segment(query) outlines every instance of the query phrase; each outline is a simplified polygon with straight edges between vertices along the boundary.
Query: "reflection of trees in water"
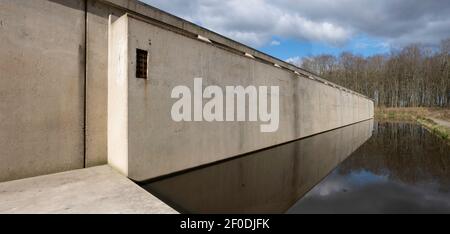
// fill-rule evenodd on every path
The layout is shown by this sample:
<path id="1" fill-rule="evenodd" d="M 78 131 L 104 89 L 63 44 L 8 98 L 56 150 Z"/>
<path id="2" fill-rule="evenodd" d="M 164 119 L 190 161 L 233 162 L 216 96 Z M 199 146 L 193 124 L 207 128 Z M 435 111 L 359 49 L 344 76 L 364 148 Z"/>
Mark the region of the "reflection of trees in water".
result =
<path id="1" fill-rule="evenodd" d="M 373 137 L 362 146 L 340 165 L 339 170 L 339 174 L 347 174 L 355 171 L 366 170 L 378 175 L 388 176 L 390 179 L 397 180 L 410 184 L 425 183 L 435 182 L 439 183 L 442 190 L 448 191 L 450 184 L 450 147 L 437 137 L 433 136 L 420 126 L 414 124 L 400 123 L 375 123 Z"/>

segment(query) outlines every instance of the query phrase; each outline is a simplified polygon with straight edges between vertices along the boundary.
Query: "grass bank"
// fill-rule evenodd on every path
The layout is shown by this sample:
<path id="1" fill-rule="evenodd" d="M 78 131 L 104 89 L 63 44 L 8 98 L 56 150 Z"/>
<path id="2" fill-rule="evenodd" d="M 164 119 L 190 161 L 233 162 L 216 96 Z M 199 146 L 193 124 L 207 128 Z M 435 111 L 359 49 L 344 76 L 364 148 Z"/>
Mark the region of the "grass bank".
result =
<path id="1" fill-rule="evenodd" d="M 379 121 L 403 121 L 416 122 L 420 124 L 434 134 L 446 140 L 450 143 L 450 108 L 375 108 L 375 119 Z"/>

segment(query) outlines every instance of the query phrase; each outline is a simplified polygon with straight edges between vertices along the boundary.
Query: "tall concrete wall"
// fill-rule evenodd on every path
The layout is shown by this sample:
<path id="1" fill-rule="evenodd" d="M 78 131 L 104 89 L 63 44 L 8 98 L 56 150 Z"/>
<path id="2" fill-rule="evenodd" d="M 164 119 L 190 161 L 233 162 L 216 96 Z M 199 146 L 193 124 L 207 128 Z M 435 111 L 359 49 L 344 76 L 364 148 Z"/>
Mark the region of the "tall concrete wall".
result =
<path id="1" fill-rule="evenodd" d="M 22 1 L 0 0 L 0 181 L 16 179 L 83 167 L 84 137 L 84 69 L 85 49 L 84 43 L 85 31 L 85 20 L 84 1 L 60 0 L 48 1 L 44 0 Z"/>
<path id="2" fill-rule="evenodd" d="M 109 145 L 108 159 L 109 163 L 117 168 L 124 174 L 128 174 L 128 126 L 128 78 L 128 45 L 129 41 L 128 34 L 128 24 L 127 17 L 123 17 L 112 23 L 109 32 L 109 43 L 110 47 L 109 52 L 109 66 L 108 73 L 111 78 L 108 83 L 108 147 Z"/>
<path id="3" fill-rule="evenodd" d="M 126 31 L 128 35 L 127 40 L 127 57 L 110 57 L 110 66 L 120 69 L 110 74 L 109 82 L 114 88 L 109 88 L 109 120 L 108 137 L 112 138 L 120 137 L 121 141 L 109 140 L 108 150 L 111 164 L 134 180 L 141 181 L 264 148 L 372 118 L 373 114 L 373 102 L 359 95 L 347 92 L 324 83 L 297 75 L 292 71 L 276 67 L 272 64 L 263 63 L 254 59 L 228 51 L 210 44 L 151 24 L 132 15 L 125 15 L 113 24 L 114 31 Z M 278 131 L 271 133 L 260 133 L 259 122 L 174 122 L 171 117 L 171 108 L 176 100 L 170 97 L 172 89 L 179 85 L 186 85 L 193 91 L 193 81 L 195 77 L 203 77 L 203 86 L 216 85 L 223 88 L 227 86 L 280 86 L 280 123 Z M 136 49 L 143 49 L 149 51 L 149 79 L 139 79 L 135 78 Z M 123 50 L 122 44 L 112 43 L 111 51 Z M 117 117 L 114 112 L 117 108 L 126 112 Z M 128 98 L 125 102 L 117 102 L 117 96 Z M 123 35 L 114 35 L 112 41 L 119 41 Z M 127 66 L 127 73 L 122 72 Z M 123 133 L 119 137 L 117 131 Z M 113 51 L 110 56 L 116 56 Z M 115 65 L 120 60 L 121 65 Z"/>
<path id="4" fill-rule="evenodd" d="M 108 1 L 90 0 L 36 0 L 30 1 L 0 0 L 0 99 L 0 161 L 5 163 L 0 164 L 0 181 L 10 180 L 68 170 L 98 165 L 107 164 L 107 107 L 108 21 L 109 15 L 121 16 L 126 12 L 123 8 L 111 5 Z"/>
<path id="5" fill-rule="evenodd" d="M 87 0 L 87 46 L 86 77 L 86 166 L 102 165 L 107 163 L 107 105 L 108 83 L 108 22 L 110 14 L 114 19 L 126 13 L 125 10 L 111 5 L 104 1 L 92 0 Z"/>
<path id="6" fill-rule="evenodd" d="M 211 39 L 217 48 L 222 48 L 235 54 L 251 53 L 259 62 L 245 62 L 237 66 L 242 67 L 239 72 L 247 66 L 261 67 L 262 63 L 278 63 L 285 69 L 294 69 L 307 76 L 312 75 L 318 80 L 322 79 L 309 73 L 205 29 L 134 0 L 40 0 L 26 1 L 0 0 L 0 98 L 0 160 L 5 163 L 0 164 L 0 181 L 15 179 L 83 167 L 103 164 L 107 162 L 107 137 L 108 53 L 108 22 L 110 15 L 114 20 L 128 12 L 143 18 L 162 31 L 171 31 L 189 38 L 195 37 L 199 34 Z M 157 82 L 149 78 L 148 83 Z M 309 115 L 301 111 L 300 115 Z M 306 88 L 299 84 L 298 88 Z M 212 82 L 210 77 L 206 82 Z M 213 64 L 219 69 L 218 64 Z M 159 85 L 164 85 L 162 80 Z"/>

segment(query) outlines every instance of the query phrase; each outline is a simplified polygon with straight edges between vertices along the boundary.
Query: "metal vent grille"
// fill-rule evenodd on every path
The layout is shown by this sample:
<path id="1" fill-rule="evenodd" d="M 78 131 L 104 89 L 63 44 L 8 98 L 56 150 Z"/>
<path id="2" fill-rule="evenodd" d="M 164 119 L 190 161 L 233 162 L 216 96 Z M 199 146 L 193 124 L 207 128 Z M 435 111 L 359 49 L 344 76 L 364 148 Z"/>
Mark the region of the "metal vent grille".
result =
<path id="1" fill-rule="evenodd" d="M 137 78 L 147 79 L 147 75 L 148 61 L 148 51 L 139 49 L 136 49 L 136 78 Z"/>

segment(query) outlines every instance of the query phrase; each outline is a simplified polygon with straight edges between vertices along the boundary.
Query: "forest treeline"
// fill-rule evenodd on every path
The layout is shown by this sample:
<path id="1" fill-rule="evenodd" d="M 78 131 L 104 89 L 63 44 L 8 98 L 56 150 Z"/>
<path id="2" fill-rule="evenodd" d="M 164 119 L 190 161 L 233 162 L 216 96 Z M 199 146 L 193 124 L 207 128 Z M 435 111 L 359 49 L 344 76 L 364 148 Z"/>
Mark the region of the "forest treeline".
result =
<path id="1" fill-rule="evenodd" d="M 435 48 L 425 47 L 419 44 L 413 44 L 386 54 L 382 54 L 366 57 L 348 52 L 344 52 L 338 56 L 329 55 L 325 54 L 302 59 L 300 66 L 315 73 L 328 80 L 361 93 L 375 100 L 376 105 L 388 107 L 450 107 L 450 38 L 441 42 L 439 48 Z"/>

